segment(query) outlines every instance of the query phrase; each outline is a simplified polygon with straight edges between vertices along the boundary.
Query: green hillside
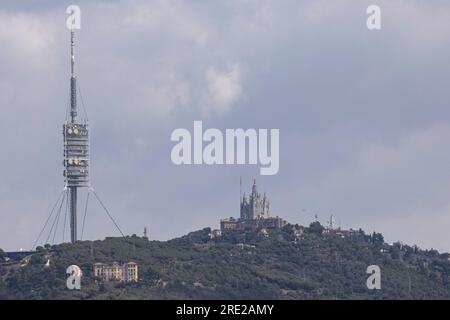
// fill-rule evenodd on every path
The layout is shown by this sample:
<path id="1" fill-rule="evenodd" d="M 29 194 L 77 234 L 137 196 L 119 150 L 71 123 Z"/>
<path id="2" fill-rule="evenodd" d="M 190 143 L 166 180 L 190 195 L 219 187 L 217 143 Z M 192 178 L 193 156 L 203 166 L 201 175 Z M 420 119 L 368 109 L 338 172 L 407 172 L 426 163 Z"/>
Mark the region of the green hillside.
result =
<path id="1" fill-rule="evenodd" d="M 270 230 L 267 236 L 258 231 L 234 232 L 211 240 L 209 235 L 211 230 L 207 228 L 170 241 L 151 241 L 135 236 L 124 238 L 108 238 L 102 241 L 81 241 L 74 244 L 63 244 L 41 248 L 25 262 L 20 263 L 4 262 L 0 267 L 0 298 L 7 299 L 411 299 L 450 299 L 450 268 L 449 255 L 400 244 L 386 245 L 381 234 L 366 235 L 362 230 L 341 234 L 333 232 L 327 234 L 319 223 L 312 223 L 301 235 L 299 226 L 288 225 L 281 230 Z M 132 261 L 138 262 L 140 282 L 136 283 L 102 282 L 93 277 L 93 262 Z M 83 272 L 81 291 L 69 291 L 66 287 L 66 268 L 73 264 L 80 266 Z M 381 290 L 369 290 L 366 286 L 366 268 L 370 265 L 378 265 L 381 269 Z M 49 258 L 50 266 L 44 266 Z"/>

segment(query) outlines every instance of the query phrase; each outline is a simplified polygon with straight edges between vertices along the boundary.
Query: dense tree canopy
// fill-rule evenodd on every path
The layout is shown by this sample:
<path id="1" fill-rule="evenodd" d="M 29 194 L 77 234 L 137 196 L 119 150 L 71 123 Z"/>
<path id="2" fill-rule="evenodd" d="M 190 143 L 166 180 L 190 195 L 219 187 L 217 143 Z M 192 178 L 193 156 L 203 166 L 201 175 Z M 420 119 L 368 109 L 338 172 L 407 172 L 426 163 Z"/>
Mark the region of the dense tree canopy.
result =
<path id="1" fill-rule="evenodd" d="M 0 266 L 0 273 L 6 274 L 3 292 L 8 298 L 33 299 L 238 299 L 367 299 L 450 298 L 450 265 L 448 255 L 432 250 L 424 250 L 402 244 L 388 245 L 384 243 L 382 235 L 374 233 L 367 236 L 363 231 L 342 231 L 324 232 L 324 226 L 314 223 L 299 236 L 298 226 L 288 225 L 281 230 L 269 230 L 268 236 L 256 231 L 236 231 L 225 234 L 221 237 L 211 239 L 209 227 L 169 241 L 154 241 L 134 236 L 125 238 L 108 238 L 103 241 L 80 241 L 75 244 L 62 244 L 39 250 L 24 267 Z M 138 262 L 140 282 L 136 283 L 101 282 L 93 276 L 93 262 L 133 261 Z M 72 264 L 78 265 L 83 271 L 82 288 L 79 292 L 66 290 L 66 268 Z M 366 287 L 367 267 L 375 264 L 381 268 L 382 290 L 370 290 Z M 44 266 L 49 259 L 51 266 Z"/>

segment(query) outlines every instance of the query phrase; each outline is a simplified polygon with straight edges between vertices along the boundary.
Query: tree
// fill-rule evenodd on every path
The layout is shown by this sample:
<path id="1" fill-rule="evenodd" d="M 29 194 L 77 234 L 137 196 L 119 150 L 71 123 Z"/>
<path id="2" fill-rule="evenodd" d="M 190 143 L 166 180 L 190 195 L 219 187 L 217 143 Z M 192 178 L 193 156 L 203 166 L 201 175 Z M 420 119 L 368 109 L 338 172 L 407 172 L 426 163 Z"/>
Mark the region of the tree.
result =
<path id="1" fill-rule="evenodd" d="M 4 259 L 2 258 L 6 257 L 6 253 L 4 252 L 5 251 L 0 248 L 0 259 Z"/>
<path id="2" fill-rule="evenodd" d="M 322 234 L 325 228 L 321 225 L 319 221 L 315 221 L 310 224 L 309 229 L 310 233 L 317 234 Z"/>
<path id="3" fill-rule="evenodd" d="M 372 243 L 375 244 L 379 244 L 379 245 L 384 243 L 384 238 L 382 234 L 380 233 L 373 232 L 372 237 Z"/>

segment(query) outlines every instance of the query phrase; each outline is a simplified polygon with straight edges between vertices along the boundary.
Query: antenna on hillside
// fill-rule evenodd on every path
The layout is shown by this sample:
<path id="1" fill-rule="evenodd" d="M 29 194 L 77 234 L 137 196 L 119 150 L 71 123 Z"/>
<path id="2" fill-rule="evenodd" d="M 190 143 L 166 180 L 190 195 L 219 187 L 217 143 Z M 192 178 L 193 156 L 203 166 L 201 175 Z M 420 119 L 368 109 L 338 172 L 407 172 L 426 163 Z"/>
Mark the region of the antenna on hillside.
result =
<path id="1" fill-rule="evenodd" d="M 125 236 L 97 194 L 91 186 L 89 176 L 90 159 L 89 150 L 89 129 L 87 116 L 78 82 L 75 66 L 75 29 L 80 29 L 80 22 L 79 18 L 80 10 L 78 6 L 72 5 L 67 8 L 66 13 L 70 14 L 68 26 L 70 33 L 70 103 L 66 112 L 66 117 L 63 127 L 63 164 L 64 188 L 52 209 L 42 229 L 33 245 L 33 250 L 47 226 L 51 226 L 50 230 L 46 239 L 45 244 L 52 238 L 52 244 L 54 244 L 63 205 L 65 202 L 68 209 L 70 229 L 70 242 L 75 243 L 78 239 L 78 188 L 88 188 L 85 205 L 84 216 L 82 226 L 81 239 L 82 241 L 88 206 L 89 196 L 92 193 L 120 233 L 125 239 Z M 78 117 L 77 95 L 81 97 L 81 104 L 85 113 L 85 118 Z M 64 223 L 62 237 L 64 243 L 65 229 L 65 221 Z M 71 17 L 75 17 L 72 24 Z M 53 223 L 49 224 L 53 216 Z M 63 216 L 64 220 L 66 220 L 66 215 Z"/>

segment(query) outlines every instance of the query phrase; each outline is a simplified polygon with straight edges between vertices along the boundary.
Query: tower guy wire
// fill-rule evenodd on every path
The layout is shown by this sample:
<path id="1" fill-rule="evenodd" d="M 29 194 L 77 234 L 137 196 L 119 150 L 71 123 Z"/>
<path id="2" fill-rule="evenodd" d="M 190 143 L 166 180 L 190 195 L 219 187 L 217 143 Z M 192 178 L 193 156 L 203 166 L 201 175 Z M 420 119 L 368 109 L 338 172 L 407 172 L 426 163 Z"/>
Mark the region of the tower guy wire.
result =
<path id="1" fill-rule="evenodd" d="M 44 225 L 35 241 L 32 246 L 31 251 L 36 247 L 36 245 L 38 242 L 49 222 L 55 210 L 55 209 L 60 201 L 61 197 L 66 194 L 66 188 L 64 188 L 61 192 L 52 208 L 48 217 Z"/>
<path id="2" fill-rule="evenodd" d="M 57 213 L 55 217 L 52 225 L 46 240 L 45 243 L 45 244 L 50 243 L 47 241 L 49 241 L 53 230 L 56 222 L 59 217 L 61 210 L 63 204 L 65 200 L 65 196 L 64 198 L 63 196 L 60 202 L 60 205 L 59 205 Z M 66 190 L 65 192 L 67 192 Z"/>
<path id="3" fill-rule="evenodd" d="M 64 218 L 64 222 L 63 231 L 62 240 L 63 244 L 65 240 L 65 233 L 67 222 L 67 218 L 69 206 L 68 195 L 66 192 L 66 202 Z"/>
<path id="4" fill-rule="evenodd" d="M 124 238 L 126 237 L 114 219 L 111 215 L 106 207 L 100 199 L 99 197 L 93 188 L 91 188 L 91 190 L 95 197 L 103 208 L 115 226 Z"/>
<path id="5" fill-rule="evenodd" d="M 90 194 L 90 190 L 89 190 L 86 197 L 85 208 L 83 220 L 82 226 L 81 239 L 82 241 L 83 239 L 83 238 L 85 227 L 85 223 L 87 214 L 89 198 Z"/>

